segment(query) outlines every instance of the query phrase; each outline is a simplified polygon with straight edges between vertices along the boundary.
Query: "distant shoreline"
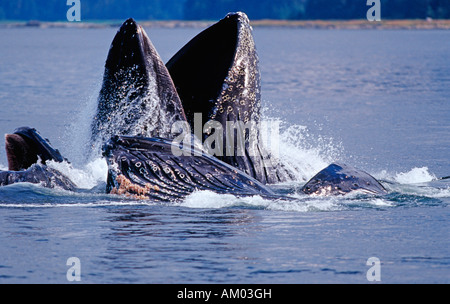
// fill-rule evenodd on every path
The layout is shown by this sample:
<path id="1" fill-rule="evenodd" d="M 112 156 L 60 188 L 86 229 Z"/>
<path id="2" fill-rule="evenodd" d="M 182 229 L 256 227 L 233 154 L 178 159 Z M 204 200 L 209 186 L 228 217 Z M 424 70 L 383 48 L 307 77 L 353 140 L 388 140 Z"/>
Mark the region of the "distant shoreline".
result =
<path id="1" fill-rule="evenodd" d="M 383 20 L 379 22 L 370 22 L 364 19 L 357 20 L 254 20 L 250 22 L 253 27 L 279 27 L 309 29 L 390 29 L 419 30 L 439 29 L 450 30 L 450 19 L 439 19 L 389 20 Z M 0 28 L 16 28 L 25 27 L 48 28 L 100 28 L 117 27 L 121 25 L 123 21 L 116 20 L 98 21 L 76 22 L 61 21 L 57 22 L 51 22 L 31 20 L 32 21 L 0 21 Z M 158 28 L 204 28 L 209 26 L 217 21 L 183 21 L 179 20 L 167 21 L 138 21 L 143 27 Z"/>

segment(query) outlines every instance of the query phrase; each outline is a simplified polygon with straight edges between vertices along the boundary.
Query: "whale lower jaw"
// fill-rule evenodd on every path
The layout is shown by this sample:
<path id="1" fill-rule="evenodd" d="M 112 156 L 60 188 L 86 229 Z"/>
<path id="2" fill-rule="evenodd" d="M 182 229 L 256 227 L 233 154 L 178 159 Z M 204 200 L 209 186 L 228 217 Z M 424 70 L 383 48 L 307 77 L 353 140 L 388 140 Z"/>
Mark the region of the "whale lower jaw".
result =
<path id="1" fill-rule="evenodd" d="M 77 186 L 67 177 L 60 172 L 45 165 L 38 164 L 34 164 L 26 170 L 14 171 L 0 171 L 0 186 L 5 186 L 17 183 L 27 183 L 38 184 L 44 187 L 49 188 L 58 188 L 66 190 L 73 191 L 77 189 Z"/>
<path id="2" fill-rule="evenodd" d="M 230 193 L 242 196 L 253 195 L 272 196 L 276 195 L 269 188 L 242 172 L 194 147 L 184 147 L 193 153 L 189 156 L 173 156 L 174 144 L 168 140 L 160 138 L 151 138 L 116 136 L 105 144 L 103 154 L 106 158 L 108 166 L 107 193 L 122 194 L 138 198 L 149 198 L 157 200 L 172 201 L 181 200 L 195 191 L 204 190 L 209 190 L 219 193 Z"/>

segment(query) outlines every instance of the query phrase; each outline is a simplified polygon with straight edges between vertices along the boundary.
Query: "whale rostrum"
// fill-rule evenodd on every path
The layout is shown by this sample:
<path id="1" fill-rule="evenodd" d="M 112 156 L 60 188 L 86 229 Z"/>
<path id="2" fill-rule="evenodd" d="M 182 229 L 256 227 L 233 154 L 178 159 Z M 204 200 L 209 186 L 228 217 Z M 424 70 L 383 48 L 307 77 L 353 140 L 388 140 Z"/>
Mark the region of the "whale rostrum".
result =
<path id="1" fill-rule="evenodd" d="M 171 137 L 171 125 L 176 121 L 185 121 L 185 114 L 172 80 L 165 66 L 143 28 L 131 18 L 124 22 L 116 34 L 111 44 L 105 64 L 102 87 L 99 93 L 97 109 L 91 126 L 92 134 L 91 141 L 100 147 L 114 135 L 145 136 L 150 137 L 154 136 Z"/>

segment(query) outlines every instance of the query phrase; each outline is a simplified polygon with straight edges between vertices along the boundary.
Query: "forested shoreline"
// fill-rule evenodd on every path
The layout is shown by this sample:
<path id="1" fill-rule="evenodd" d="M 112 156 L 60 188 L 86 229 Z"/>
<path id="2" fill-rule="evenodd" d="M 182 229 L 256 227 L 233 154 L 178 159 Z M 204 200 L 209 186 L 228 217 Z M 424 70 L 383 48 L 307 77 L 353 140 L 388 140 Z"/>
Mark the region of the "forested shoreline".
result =
<path id="1" fill-rule="evenodd" d="M 253 20 L 271 19 L 276 20 L 339 20 L 362 19 L 366 18 L 366 12 L 371 7 L 366 4 L 367 0 L 207 0 L 78 0 L 81 7 L 81 21 L 100 20 L 121 20 L 125 18 L 132 17 L 138 20 L 216 20 L 222 18 L 227 12 L 238 11 L 243 11 Z M 66 20 L 66 12 L 70 7 L 65 0 L 25 0 L 7 1 L 0 1 L 0 21 L 15 20 L 62 21 Z M 450 0 L 380 0 L 381 12 L 381 19 L 450 19 Z"/>

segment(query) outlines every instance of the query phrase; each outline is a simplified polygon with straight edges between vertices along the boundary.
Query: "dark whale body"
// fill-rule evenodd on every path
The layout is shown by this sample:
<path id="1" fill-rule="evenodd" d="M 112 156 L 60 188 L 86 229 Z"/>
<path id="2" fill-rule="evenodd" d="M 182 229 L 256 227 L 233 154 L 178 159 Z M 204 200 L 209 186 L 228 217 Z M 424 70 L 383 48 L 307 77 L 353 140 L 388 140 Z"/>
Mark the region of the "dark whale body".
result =
<path id="1" fill-rule="evenodd" d="M 360 191 L 372 194 L 386 194 L 387 192 L 385 188 L 373 177 L 368 173 L 345 164 L 333 163 L 318 173 L 312 178 L 302 187 L 302 191 L 307 194 L 318 195 L 341 195 L 356 191 Z"/>
<path id="2" fill-rule="evenodd" d="M 27 183 L 39 184 L 47 188 L 61 188 L 65 190 L 73 191 L 77 189 L 76 185 L 68 178 L 60 172 L 54 169 L 48 167 L 44 165 L 33 164 L 32 166 L 25 170 L 19 171 L 0 171 L 0 186 L 4 186 L 13 184 L 26 182 Z"/>

